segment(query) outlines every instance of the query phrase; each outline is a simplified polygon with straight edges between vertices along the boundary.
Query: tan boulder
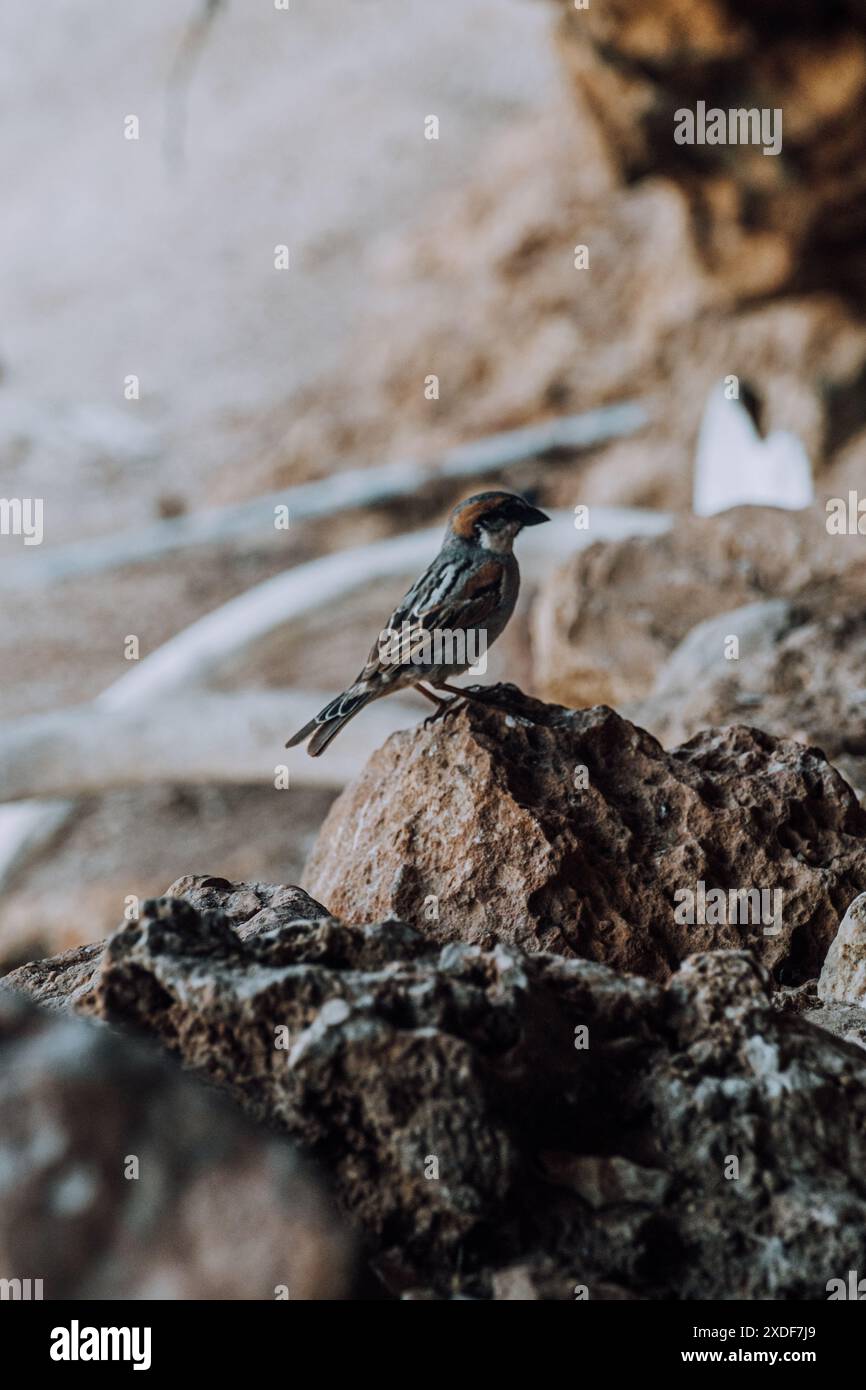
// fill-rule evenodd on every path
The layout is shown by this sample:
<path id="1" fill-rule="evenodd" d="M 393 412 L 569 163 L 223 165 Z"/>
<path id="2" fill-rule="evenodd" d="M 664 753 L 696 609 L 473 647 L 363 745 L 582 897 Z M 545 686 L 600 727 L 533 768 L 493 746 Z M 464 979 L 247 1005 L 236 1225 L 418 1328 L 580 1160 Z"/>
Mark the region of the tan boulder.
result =
<path id="1" fill-rule="evenodd" d="M 866 882 L 866 818 L 852 790 L 817 751 L 746 727 L 707 731 L 669 753 L 650 735 L 605 707 L 576 711 L 535 702 L 506 686 L 507 710 L 471 704 L 437 724 L 393 735 L 331 807 L 303 876 L 304 887 L 339 916 L 354 923 L 396 916 L 440 941 L 496 942 L 581 956 L 662 980 L 692 950 L 748 946 L 781 977 L 795 981 L 817 974 L 845 906 Z M 749 890 L 767 893 L 765 904 L 779 906 L 779 921 L 747 920 L 729 894 Z M 721 920 L 720 898 L 705 898 L 712 889 L 726 896 Z"/>
<path id="2" fill-rule="evenodd" d="M 818 983 L 817 992 L 822 1000 L 861 1005 L 866 1005 L 866 893 L 862 893 L 851 904 L 829 949 Z"/>
<path id="3" fill-rule="evenodd" d="M 765 599 L 838 596 L 843 576 L 846 596 L 866 599 L 866 558 L 857 537 L 828 535 L 823 507 L 790 513 L 771 508 L 743 507 L 710 518 L 681 517 L 663 537 L 599 543 L 576 553 L 572 560 L 554 572 L 537 597 L 531 620 L 537 688 L 543 697 L 577 706 L 603 701 L 617 706 L 649 696 L 662 666 L 695 625 L 733 609 Z"/>

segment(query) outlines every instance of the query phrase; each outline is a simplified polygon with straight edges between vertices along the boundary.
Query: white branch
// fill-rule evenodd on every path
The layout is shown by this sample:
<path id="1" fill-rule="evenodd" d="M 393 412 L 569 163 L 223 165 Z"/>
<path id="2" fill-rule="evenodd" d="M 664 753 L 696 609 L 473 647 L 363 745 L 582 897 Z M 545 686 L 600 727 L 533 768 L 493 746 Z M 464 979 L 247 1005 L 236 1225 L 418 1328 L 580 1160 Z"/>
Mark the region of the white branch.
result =
<path id="1" fill-rule="evenodd" d="M 0 589 L 38 587 L 68 578 L 109 571 L 197 546 L 254 540 L 261 543 L 291 539 L 291 532 L 274 530 L 275 507 L 288 506 L 291 525 L 356 508 L 366 508 L 417 495 L 422 488 L 440 480 L 478 477 L 557 450 L 584 450 L 636 432 L 648 423 L 647 411 L 639 402 L 633 402 L 599 408 L 582 414 L 489 436 L 457 447 L 429 462 L 405 461 L 367 469 L 349 470 L 229 507 L 170 518 L 117 535 L 110 535 L 64 546 L 28 549 L 16 558 L 6 560 L 0 572 Z"/>
<path id="2" fill-rule="evenodd" d="M 121 708 L 134 701 L 207 682 L 245 667 L 258 643 L 279 629 L 327 609 L 374 582 L 394 580 L 393 602 L 401 596 L 400 582 L 407 583 L 424 569 L 439 548 L 443 528 L 436 527 L 326 556 L 293 568 L 259 584 L 197 621 L 141 661 L 98 698 L 105 709 Z M 518 545 L 523 582 L 535 583 L 555 565 L 594 541 L 663 533 L 672 523 L 667 514 L 632 509 L 593 507 L 590 530 L 576 530 L 570 512 L 553 512 L 551 524 L 522 533 Z M 387 598 L 383 603 L 383 622 L 391 610 Z"/>
<path id="3" fill-rule="evenodd" d="M 422 719 L 430 707 L 395 697 L 369 706 L 353 728 L 352 736 L 336 741 L 326 757 L 311 759 L 303 748 L 285 750 L 285 740 L 332 698 L 334 691 L 246 691 L 234 694 L 196 692 L 140 707 L 107 713 L 92 704 L 10 721 L 0 726 L 0 784 L 7 799 L 93 795 L 119 788 L 163 784 L 186 785 L 223 784 L 274 785 L 277 767 L 289 770 L 289 786 L 340 788 L 359 772 L 370 755 L 393 731 Z"/>

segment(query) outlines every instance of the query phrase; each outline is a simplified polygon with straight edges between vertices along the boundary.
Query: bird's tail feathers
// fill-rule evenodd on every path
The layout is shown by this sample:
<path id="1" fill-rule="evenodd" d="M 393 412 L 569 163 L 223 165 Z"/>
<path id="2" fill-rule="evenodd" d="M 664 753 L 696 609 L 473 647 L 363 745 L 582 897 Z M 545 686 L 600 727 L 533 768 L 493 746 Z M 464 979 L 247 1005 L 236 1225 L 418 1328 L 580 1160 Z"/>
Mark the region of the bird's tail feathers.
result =
<path id="1" fill-rule="evenodd" d="M 322 753 L 336 735 L 373 697 L 374 693 L 368 689 L 356 690 L 351 688 L 337 697 L 321 710 L 319 714 L 287 741 L 286 747 L 293 747 L 303 742 L 312 734 L 307 752 L 312 756 L 317 756 Z"/>
<path id="2" fill-rule="evenodd" d="M 341 730 L 354 716 L 358 711 L 359 707 L 340 717 L 322 724 L 310 740 L 307 750 L 310 756 L 316 757 L 323 753 L 332 741 Z"/>

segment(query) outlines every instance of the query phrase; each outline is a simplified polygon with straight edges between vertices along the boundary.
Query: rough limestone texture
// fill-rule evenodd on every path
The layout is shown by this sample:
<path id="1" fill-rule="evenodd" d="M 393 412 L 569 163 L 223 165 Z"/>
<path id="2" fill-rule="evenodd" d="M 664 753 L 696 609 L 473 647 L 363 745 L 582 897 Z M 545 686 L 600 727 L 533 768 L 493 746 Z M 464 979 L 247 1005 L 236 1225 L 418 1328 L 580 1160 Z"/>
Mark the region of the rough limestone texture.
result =
<path id="1" fill-rule="evenodd" d="M 866 1049 L 866 1010 L 858 1004 L 851 1004 L 819 996 L 817 978 L 798 986 L 790 987 L 782 986 L 774 992 L 772 1002 L 775 1009 L 780 1013 L 798 1015 L 846 1042 Z"/>
<path id="2" fill-rule="evenodd" d="M 183 898 L 201 913 L 219 909 L 243 940 L 264 934 L 279 926 L 300 921 L 310 921 L 330 917 L 330 911 L 297 886 L 280 886 L 258 883 L 233 884 L 221 877 L 186 875 L 176 880 L 166 891 L 165 896 Z"/>
<path id="3" fill-rule="evenodd" d="M 850 906 L 829 949 L 818 982 L 817 992 L 822 1000 L 866 1006 L 866 893 L 862 893 Z"/>
<path id="4" fill-rule="evenodd" d="M 693 950 L 743 946 L 753 949 L 778 978 L 793 984 L 817 975 L 842 914 L 866 882 L 866 817 L 851 789 L 818 751 L 744 727 L 705 731 L 680 748 L 666 753 L 655 739 L 605 707 L 576 711 L 531 700 L 506 686 L 490 696 L 507 702 L 504 710 L 472 702 L 437 723 L 393 735 L 331 807 L 304 873 L 304 887 L 341 917 L 354 922 L 400 916 L 439 941 L 510 942 L 526 949 L 577 955 L 662 980 Z M 689 904 L 678 892 L 698 893 L 701 882 L 707 889 L 780 891 L 781 923 L 736 922 L 727 898 L 722 921 L 677 922 Z"/>
<path id="5" fill-rule="evenodd" d="M 863 652 L 866 647 L 866 612 L 861 601 L 848 604 L 839 593 L 831 602 L 819 596 L 799 601 L 767 600 L 711 618 L 693 628 L 658 673 L 652 694 L 628 708 L 628 714 L 667 745 L 688 739 L 702 728 L 747 720 L 769 733 L 818 746 L 854 788 L 862 803 L 866 798 L 866 692 L 864 688 Z M 740 645 L 736 662 L 724 659 L 724 644 L 729 634 L 738 634 Z"/>
<path id="6" fill-rule="evenodd" d="M 760 508 L 739 508 L 712 518 L 683 518 L 661 539 L 595 544 L 553 574 L 538 596 L 531 619 L 539 688 L 545 697 L 573 705 L 609 702 L 670 747 L 709 727 L 742 722 L 819 747 L 863 798 L 866 794 L 866 714 L 862 654 L 866 637 L 866 554 L 862 537 L 829 535 L 823 506 L 796 513 Z M 737 659 L 730 659 L 729 637 L 738 639 Z"/>
<path id="7" fill-rule="evenodd" d="M 243 940 L 217 908 L 201 913 L 182 900 L 160 899 L 110 938 L 90 990 L 69 1006 L 154 1037 L 260 1119 L 291 1133 L 330 1170 L 341 1202 L 360 1227 L 373 1265 L 388 1294 L 413 1298 L 572 1299 L 579 1284 L 594 1298 L 824 1298 L 827 1279 L 866 1265 L 866 1053 L 770 1006 L 766 971 L 746 952 L 706 953 L 689 959 L 665 987 L 582 960 L 465 944 L 439 947 L 396 921 L 356 928 L 328 919 L 280 926 Z M 51 970 L 55 992 L 65 971 L 42 963 L 11 975 L 7 983 L 34 989 L 40 969 Z M 274 1047 L 277 1029 L 288 1028 L 289 1048 Z M 125 1123 L 115 1146 L 132 1147 Z"/>
<path id="8" fill-rule="evenodd" d="M 835 617 L 848 607 L 866 604 L 866 557 L 860 537 L 828 535 L 825 508 L 817 506 L 798 513 L 755 507 L 736 508 L 711 518 L 681 517 L 663 537 L 598 543 L 576 553 L 573 559 L 553 572 L 537 598 L 531 620 L 537 685 L 543 697 L 576 706 L 602 702 L 618 707 L 650 696 L 661 669 L 696 625 L 735 609 L 778 599 L 828 609 Z"/>
<path id="9" fill-rule="evenodd" d="M 768 273 L 775 259 L 784 263 L 794 283 L 849 288 L 862 293 L 862 252 L 866 210 L 861 193 L 847 190 L 862 187 L 866 141 L 866 37 L 861 0 L 841 0 L 831 5 L 779 4 L 777 0 L 656 0 L 649 6 L 618 0 L 577 10 L 571 0 L 560 0 L 560 48 L 583 109 L 590 108 L 621 177 L 632 182 L 650 173 L 674 178 L 689 196 L 710 263 L 730 274 L 737 259 L 767 266 L 767 287 L 777 287 Z M 729 130 L 724 141 L 674 141 L 674 113 L 683 107 L 695 110 L 698 100 L 710 107 L 781 110 L 777 154 L 764 155 L 767 139 L 738 141 Z"/>
<path id="10" fill-rule="evenodd" d="M 275 1299 L 279 1287 L 293 1300 L 349 1297 L 354 1284 L 354 1241 L 321 1184 L 286 1140 L 257 1131 L 235 1108 L 149 1048 L 82 1021 L 37 1010 L 20 996 L 0 989 L 0 1279 L 41 1280 L 44 1299 Z"/>

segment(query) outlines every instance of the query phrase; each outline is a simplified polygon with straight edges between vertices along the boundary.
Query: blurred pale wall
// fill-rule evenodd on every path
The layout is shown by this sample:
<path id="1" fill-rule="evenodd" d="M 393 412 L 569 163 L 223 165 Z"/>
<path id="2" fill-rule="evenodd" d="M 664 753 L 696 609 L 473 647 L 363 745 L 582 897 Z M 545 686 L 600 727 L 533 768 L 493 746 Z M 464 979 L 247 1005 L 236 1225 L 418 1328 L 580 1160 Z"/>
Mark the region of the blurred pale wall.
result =
<path id="1" fill-rule="evenodd" d="M 548 6 L 517 0 L 293 0 L 289 11 L 226 0 L 212 24 L 189 83 L 183 169 L 166 161 L 166 138 L 178 135 L 168 78 L 191 19 L 201 14 L 201 0 L 153 0 L 132 7 L 107 0 L 53 0 L 49 8 L 12 0 L 0 9 L 0 303 L 0 469 L 3 494 L 28 495 L 36 486 L 63 511 L 65 535 L 47 528 L 46 545 L 143 519 L 162 492 L 179 493 L 193 506 L 206 504 L 209 472 L 259 449 L 266 410 L 327 368 L 364 308 L 366 261 L 376 240 L 422 217 L 425 200 L 447 186 L 471 180 L 489 135 L 506 119 L 542 105 L 555 69 Z M 123 400 L 123 380 L 131 372 L 141 377 L 141 400 L 133 406 Z M 273 269 L 274 245 L 289 244 L 293 270 L 282 275 Z M 423 118 L 437 112 L 447 139 L 424 141 Z M 140 140 L 124 139 L 124 117 L 139 117 Z"/>

